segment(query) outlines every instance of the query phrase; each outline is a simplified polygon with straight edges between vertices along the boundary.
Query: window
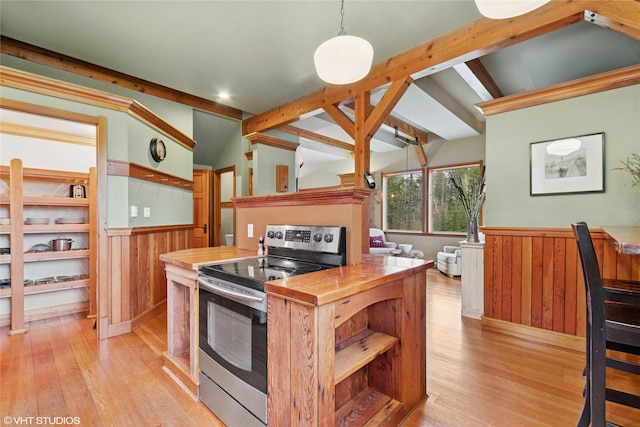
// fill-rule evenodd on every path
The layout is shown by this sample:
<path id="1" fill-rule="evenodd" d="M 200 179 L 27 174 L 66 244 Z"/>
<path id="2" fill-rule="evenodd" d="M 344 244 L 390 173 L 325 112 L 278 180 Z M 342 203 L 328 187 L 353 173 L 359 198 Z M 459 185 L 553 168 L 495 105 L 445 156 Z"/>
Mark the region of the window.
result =
<path id="1" fill-rule="evenodd" d="M 467 229 L 467 215 L 451 179 L 455 175 L 466 194 L 468 194 L 477 189 L 481 178 L 481 162 L 468 164 L 433 168 L 428 168 L 429 208 L 429 233 L 465 233 Z"/>
<path id="2" fill-rule="evenodd" d="M 383 229 L 388 230 L 422 232 L 424 220 L 423 185 L 423 174 L 422 170 L 417 170 L 398 173 L 385 174 L 383 177 Z"/>

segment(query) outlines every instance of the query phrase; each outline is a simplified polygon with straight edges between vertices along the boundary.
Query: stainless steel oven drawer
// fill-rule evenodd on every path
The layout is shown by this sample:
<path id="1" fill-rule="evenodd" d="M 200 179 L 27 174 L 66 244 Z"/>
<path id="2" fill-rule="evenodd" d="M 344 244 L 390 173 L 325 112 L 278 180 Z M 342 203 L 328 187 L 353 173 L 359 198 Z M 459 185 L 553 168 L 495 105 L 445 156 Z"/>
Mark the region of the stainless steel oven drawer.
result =
<path id="1" fill-rule="evenodd" d="M 203 350 L 199 351 L 201 369 L 199 391 L 200 400 L 222 421 L 229 427 L 241 426 L 245 427 L 263 427 L 267 424 L 251 413 L 253 412 L 266 419 L 267 396 L 258 390 L 239 380 L 209 357 Z M 245 400 L 248 409 L 226 392 L 204 373 L 206 372 L 218 378 L 225 383 L 225 387 L 234 391 L 236 396 Z"/>

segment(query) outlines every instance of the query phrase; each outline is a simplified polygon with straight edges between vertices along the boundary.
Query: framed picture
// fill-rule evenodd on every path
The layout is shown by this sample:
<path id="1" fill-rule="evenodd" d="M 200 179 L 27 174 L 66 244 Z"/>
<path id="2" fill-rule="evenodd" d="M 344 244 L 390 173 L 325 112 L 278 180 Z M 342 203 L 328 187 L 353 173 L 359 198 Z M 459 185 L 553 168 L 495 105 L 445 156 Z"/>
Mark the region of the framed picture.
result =
<path id="1" fill-rule="evenodd" d="M 533 143 L 530 144 L 530 192 L 531 196 L 594 192 L 604 192 L 604 133 L 593 134 Z"/>

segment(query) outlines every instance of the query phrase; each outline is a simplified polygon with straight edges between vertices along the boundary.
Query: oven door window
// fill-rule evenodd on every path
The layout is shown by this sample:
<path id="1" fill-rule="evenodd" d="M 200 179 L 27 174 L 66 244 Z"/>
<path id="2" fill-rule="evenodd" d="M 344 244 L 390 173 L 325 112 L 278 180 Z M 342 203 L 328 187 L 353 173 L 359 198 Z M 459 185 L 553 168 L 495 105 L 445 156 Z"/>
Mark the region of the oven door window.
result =
<path id="1" fill-rule="evenodd" d="M 199 307 L 200 311 L 200 348 L 204 351 L 213 359 L 234 375 L 259 390 L 266 393 L 267 383 L 266 373 L 267 359 L 267 315 L 263 312 L 205 290 L 200 289 Z"/>
<path id="2" fill-rule="evenodd" d="M 251 366 L 252 348 L 251 344 L 252 326 L 252 318 L 234 311 L 221 305 L 210 299 L 207 303 L 207 344 L 214 352 L 218 354 L 231 364 L 245 371 L 251 371 Z"/>

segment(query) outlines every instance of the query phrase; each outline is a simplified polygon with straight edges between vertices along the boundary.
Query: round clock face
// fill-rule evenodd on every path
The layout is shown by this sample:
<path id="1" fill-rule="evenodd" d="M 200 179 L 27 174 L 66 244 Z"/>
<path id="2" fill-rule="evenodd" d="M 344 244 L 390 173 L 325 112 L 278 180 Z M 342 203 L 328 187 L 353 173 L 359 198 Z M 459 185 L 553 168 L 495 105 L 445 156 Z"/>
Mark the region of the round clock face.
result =
<path id="1" fill-rule="evenodd" d="M 165 145 L 163 141 L 156 138 L 153 138 L 150 143 L 150 152 L 153 159 L 157 162 L 163 161 L 166 157 L 166 149 Z"/>

